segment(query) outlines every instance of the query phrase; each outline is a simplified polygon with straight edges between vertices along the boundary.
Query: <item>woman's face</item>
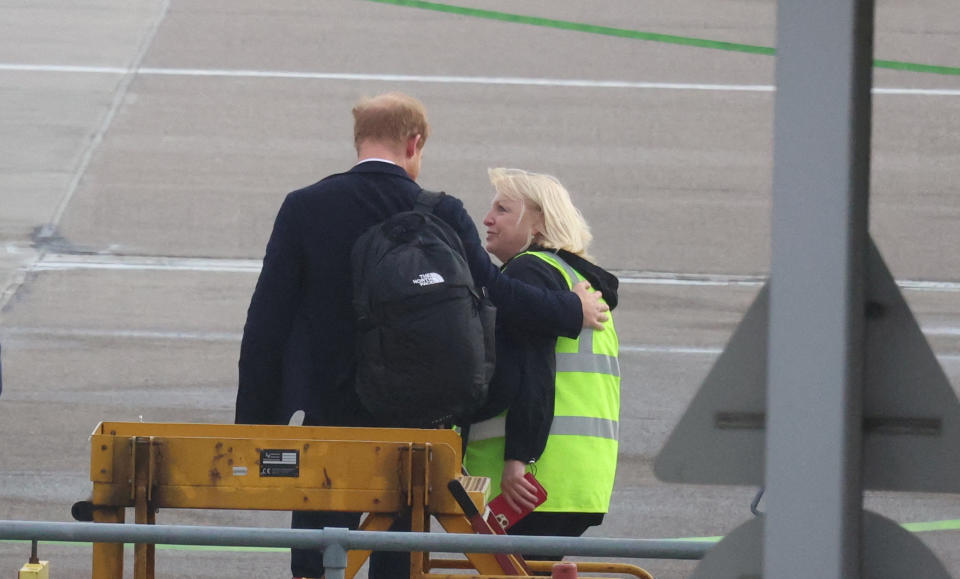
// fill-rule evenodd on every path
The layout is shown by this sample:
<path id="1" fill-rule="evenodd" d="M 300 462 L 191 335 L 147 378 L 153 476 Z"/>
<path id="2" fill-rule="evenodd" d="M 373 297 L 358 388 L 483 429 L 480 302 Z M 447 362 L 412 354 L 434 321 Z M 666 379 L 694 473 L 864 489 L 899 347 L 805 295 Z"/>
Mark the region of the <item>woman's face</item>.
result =
<path id="1" fill-rule="evenodd" d="M 491 208 L 483 222 L 486 229 L 486 250 L 495 256 L 504 263 L 514 256 L 523 251 L 529 246 L 536 232 L 534 222 L 539 212 L 527 207 L 525 211 L 521 201 L 509 199 L 498 193 L 493 200 Z"/>

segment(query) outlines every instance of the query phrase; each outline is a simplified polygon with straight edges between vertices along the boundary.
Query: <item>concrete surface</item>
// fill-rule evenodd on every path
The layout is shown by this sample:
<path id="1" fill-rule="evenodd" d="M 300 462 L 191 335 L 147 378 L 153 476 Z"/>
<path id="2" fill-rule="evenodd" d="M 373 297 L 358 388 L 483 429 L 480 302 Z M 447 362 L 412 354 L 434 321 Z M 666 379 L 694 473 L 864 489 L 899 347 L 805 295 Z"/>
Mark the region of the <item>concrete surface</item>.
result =
<path id="1" fill-rule="evenodd" d="M 70 505 L 90 492 L 87 436 L 101 419 L 228 423 L 232 418 L 240 332 L 269 229 L 284 193 L 349 167 L 353 159 L 350 107 L 358 97 L 394 89 L 410 92 L 426 102 L 434 131 L 426 150 L 421 184 L 461 196 L 474 216 L 483 216 L 491 195 L 485 168 L 501 164 L 554 173 L 566 184 L 596 231 L 595 255 L 624 279 L 617 319 L 623 347 L 623 441 L 613 510 L 595 536 L 654 538 L 720 536 L 747 520 L 754 488 L 665 484 L 653 478 L 650 463 L 722 349 L 769 268 L 773 56 L 603 35 L 360 0 L 261 2 L 250 1 L 82 0 L 73 3 L 0 1 L 0 333 L 4 371 L 0 416 L 0 519 L 68 521 Z M 895 278 L 915 283 L 904 292 L 955 389 L 960 383 L 960 86 L 960 75 L 876 69 L 874 99 L 871 231 Z M 631 30 L 770 47 L 775 44 L 774 0 L 533 2 L 462 0 L 458 5 Z M 950 0 L 878 1 L 876 58 L 925 64 L 960 66 L 960 5 Z M 157 577 L 288 577 L 286 553 L 161 549 Z M 864 506 L 902 523 L 960 519 L 957 495 L 867 492 Z M 285 513 L 161 511 L 161 523 L 286 526 Z M 57 577 L 90 577 L 89 545 L 41 545 Z M 958 530 L 918 533 L 955 576 L 960 576 Z M 0 541 L 0 573 L 13 573 L 29 556 L 29 544 Z M 695 562 L 641 561 L 658 579 L 687 578 Z"/>

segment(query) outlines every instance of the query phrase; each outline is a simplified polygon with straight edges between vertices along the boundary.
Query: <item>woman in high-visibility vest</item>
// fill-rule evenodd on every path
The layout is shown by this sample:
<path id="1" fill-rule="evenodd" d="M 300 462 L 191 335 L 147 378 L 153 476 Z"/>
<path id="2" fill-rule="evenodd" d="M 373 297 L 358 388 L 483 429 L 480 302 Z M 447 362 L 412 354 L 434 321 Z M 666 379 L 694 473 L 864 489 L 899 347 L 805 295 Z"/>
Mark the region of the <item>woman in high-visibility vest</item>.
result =
<path id="1" fill-rule="evenodd" d="M 531 471 L 547 491 L 547 501 L 506 531 L 514 535 L 581 536 L 590 526 L 599 525 L 609 507 L 617 461 L 620 388 L 617 336 L 611 315 L 602 331 L 584 330 L 576 340 L 535 332 L 499 315 L 497 321 L 497 366 L 487 407 L 466 430 L 465 466 L 471 475 L 491 477 L 493 496 L 501 492 L 509 505 L 520 512 L 535 506 L 536 487 L 523 476 Z M 486 229 L 486 249 L 503 263 L 503 270 L 512 277 L 553 289 L 564 289 L 586 278 L 613 310 L 617 303 L 618 278 L 593 263 L 587 251 L 592 237 L 584 218 L 572 203 L 568 191 L 552 176 L 513 169 L 489 169 L 496 196 L 483 222 Z M 529 555 L 542 561 L 551 557 Z"/>

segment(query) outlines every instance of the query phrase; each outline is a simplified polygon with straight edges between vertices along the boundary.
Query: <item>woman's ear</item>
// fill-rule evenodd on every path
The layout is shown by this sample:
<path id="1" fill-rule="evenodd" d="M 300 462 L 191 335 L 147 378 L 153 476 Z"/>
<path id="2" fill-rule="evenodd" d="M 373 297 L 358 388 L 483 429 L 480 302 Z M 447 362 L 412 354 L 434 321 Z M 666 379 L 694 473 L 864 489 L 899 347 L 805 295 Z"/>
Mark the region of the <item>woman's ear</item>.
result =
<path id="1" fill-rule="evenodd" d="M 542 211 L 537 211 L 537 219 L 533 224 L 531 228 L 531 232 L 535 240 L 542 239 L 545 228 L 544 217 Z"/>
<path id="2" fill-rule="evenodd" d="M 531 244 L 541 245 L 543 240 L 542 229 L 542 224 L 535 224 L 531 229 L 530 233 L 531 235 Z"/>

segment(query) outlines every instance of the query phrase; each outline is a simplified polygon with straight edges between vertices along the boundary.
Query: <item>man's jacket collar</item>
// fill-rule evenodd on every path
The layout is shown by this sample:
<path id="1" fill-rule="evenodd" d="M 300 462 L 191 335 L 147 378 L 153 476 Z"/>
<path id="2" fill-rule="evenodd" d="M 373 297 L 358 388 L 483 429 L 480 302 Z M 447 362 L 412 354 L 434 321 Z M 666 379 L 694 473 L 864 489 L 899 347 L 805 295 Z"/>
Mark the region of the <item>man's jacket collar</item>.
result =
<path id="1" fill-rule="evenodd" d="M 405 170 L 398 165 L 392 163 L 380 161 L 367 161 L 356 164 L 352 167 L 349 172 L 366 173 L 387 173 L 409 178 Z"/>

